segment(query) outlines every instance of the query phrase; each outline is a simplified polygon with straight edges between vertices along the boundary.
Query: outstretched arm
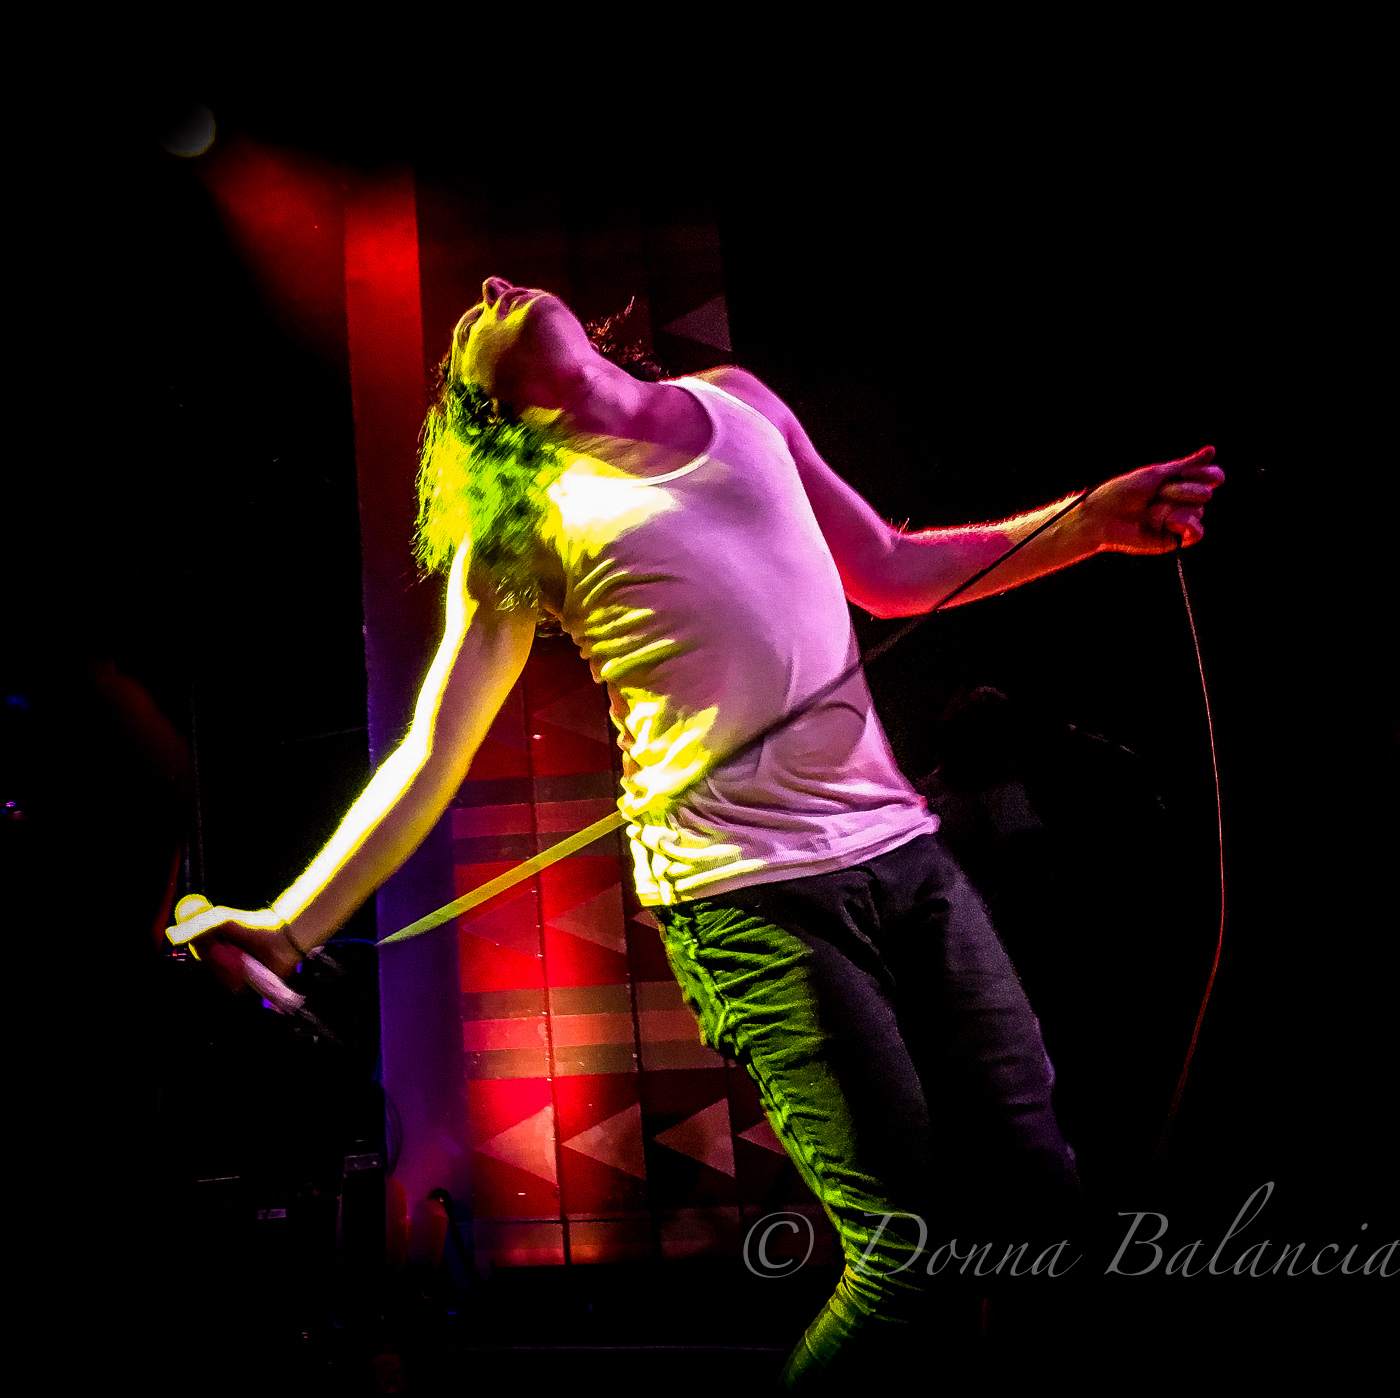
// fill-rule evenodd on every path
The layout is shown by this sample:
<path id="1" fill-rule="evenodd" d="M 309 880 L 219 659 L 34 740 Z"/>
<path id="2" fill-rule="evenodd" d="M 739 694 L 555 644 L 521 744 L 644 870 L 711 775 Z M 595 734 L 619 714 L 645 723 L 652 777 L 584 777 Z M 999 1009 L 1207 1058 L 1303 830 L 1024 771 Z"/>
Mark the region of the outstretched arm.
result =
<path id="1" fill-rule="evenodd" d="M 215 907 L 173 930 L 180 941 L 206 937 L 201 945 L 227 980 L 242 982 L 235 958 L 220 957 L 219 938 L 235 943 L 284 976 L 298 961 L 293 945 L 305 952 L 325 941 L 422 842 L 460 785 L 480 743 L 524 665 L 534 636 L 535 617 L 527 612 L 501 611 L 472 593 L 467 577 L 467 546 L 458 552 L 449 581 L 445 636 L 421 689 L 410 732 L 395 752 L 385 760 L 328 843 L 303 874 L 265 910 L 249 912 Z"/>
<path id="2" fill-rule="evenodd" d="M 906 533 L 894 528 L 824 462 L 793 412 L 755 376 L 731 367 L 706 376 L 762 413 L 783 433 L 850 600 L 876 616 L 914 615 L 931 609 L 967 578 L 986 567 L 1065 507 L 1068 499 L 998 523 Z M 1146 467 L 1101 483 L 1084 503 L 954 600 L 959 604 L 1000 592 L 1067 566 L 1100 551 L 1163 553 L 1201 539 L 1203 508 L 1224 478 L 1208 447 L 1185 459 Z"/>

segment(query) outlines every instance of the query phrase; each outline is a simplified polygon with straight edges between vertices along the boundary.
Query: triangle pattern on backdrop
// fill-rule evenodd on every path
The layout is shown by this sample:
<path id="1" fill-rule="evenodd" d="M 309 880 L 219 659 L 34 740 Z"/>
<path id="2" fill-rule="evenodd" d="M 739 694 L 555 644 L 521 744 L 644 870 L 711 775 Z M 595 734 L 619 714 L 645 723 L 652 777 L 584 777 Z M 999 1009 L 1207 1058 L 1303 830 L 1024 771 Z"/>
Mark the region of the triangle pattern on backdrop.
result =
<path id="1" fill-rule="evenodd" d="M 614 884 L 548 921 L 548 926 L 584 939 L 618 953 L 626 952 L 626 939 L 621 884 Z"/>
<path id="2" fill-rule="evenodd" d="M 590 1158 L 640 1179 L 646 1178 L 640 1103 L 633 1103 L 622 1111 L 611 1116 L 564 1142 L 565 1146 Z"/>
<path id="3" fill-rule="evenodd" d="M 539 956 L 540 938 L 538 925 L 537 902 L 528 884 L 522 893 L 503 904 L 484 913 L 473 911 L 458 923 L 459 929 L 493 944 L 533 957 Z"/>
<path id="4" fill-rule="evenodd" d="M 482 1153 L 521 1169 L 553 1184 L 558 1184 L 553 1107 L 548 1104 L 535 1113 L 496 1135 L 477 1147 Z"/>
<path id="5" fill-rule="evenodd" d="M 733 1143 L 731 1131 L 728 1098 L 721 1099 L 654 1137 L 657 1142 L 732 1177 L 736 1174 Z"/>
<path id="6" fill-rule="evenodd" d="M 591 684 L 572 691 L 530 715 L 533 720 L 541 720 L 598 742 L 609 743 L 607 713 L 598 686 Z"/>
<path id="7" fill-rule="evenodd" d="M 787 1152 L 767 1119 L 763 1118 L 751 1128 L 739 1134 L 739 1138 L 774 1153 L 785 1156 Z"/>
<path id="8" fill-rule="evenodd" d="M 721 294 L 663 327 L 666 332 L 728 352 L 732 351 L 726 299 Z"/>

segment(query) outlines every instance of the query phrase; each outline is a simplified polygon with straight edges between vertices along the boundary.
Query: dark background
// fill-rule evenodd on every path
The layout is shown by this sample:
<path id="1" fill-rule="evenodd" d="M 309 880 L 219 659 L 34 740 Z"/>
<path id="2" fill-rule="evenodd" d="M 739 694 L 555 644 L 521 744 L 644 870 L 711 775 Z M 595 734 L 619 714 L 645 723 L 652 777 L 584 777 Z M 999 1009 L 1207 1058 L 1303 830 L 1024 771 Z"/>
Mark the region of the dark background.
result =
<path id="1" fill-rule="evenodd" d="M 1367 94 L 1264 84 L 1228 102 L 1204 78 L 1184 80 L 1185 110 L 1132 101 L 994 91 L 924 103 L 906 77 L 866 91 L 814 83 L 799 102 L 736 100 L 697 119 L 680 97 L 580 115 L 565 141 L 537 113 L 463 131 L 446 104 L 251 92 L 234 81 L 124 95 L 16 168 L 28 199 L 14 275 L 36 311 L 23 320 L 6 562 L 8 593 L 6 780 L 29 819 L 5 825 L 20 942 L 20 1150 L 44 1197 L 67 1200 L 70 1227 L 40 1226 L 29 1254 L 54 1266 L 54 1294 L 101 1295 L 142 1264 L 161 1218 L 198 1255 L 202 1237 L 180 1233 L 178 1180 L 230 1156 L 329 1158 L 378 1132 L 371 965 L 340 995 L 353 1063 L 229 1006 L 152 950 L 148 925 L 179 843 L 187 882 L 227 902 L 261 904 L 303 866 L 367 774 L 358 538 L 347 364 L 291 333 L 247 275 L 194 173 L 155 142 L 169 111 L 196 95 L 228 130 L 366 170 L 406 162 L 440 185 L 480 188 L 489 217 L 548 226 L 571 217 L 718 221 L 735 355 L 791 401 L 823 453 L 887 517 L 920 526 L 1005 516 L 1137 465 L 1214 444 L 1228 478 L 1185 565 L 1210 684 L 1224 812 L 1230 914 L 1217 988 L 1166 1162 L 1148 1162 L 1209 966 L 1216 933 L 1214 787 L 1199 683 L 1173 561 L 1105 557 L 1012 595 L 935 618 L 870 677 L 899 759 L 917 777 L 940 760 L 935 720 L 960 687 L 994 684 L 1044 724 L 1074 724 L 1127 747 L 1166 815 L 1127 832 L 1133 875 L 1112 885 L 1121 917 L 1094 891 L 1094 855 L 1056 877 L 1055 896 L 1090 907 L 1092 926 L 1050 993 L 1069 1056 L 1133 1064 L 1134 1080 L 1094 1078 L 1079 1105 L 1125 1120 L 1117 1155 L 1104 1127 L 1085 1158 L 1102 1182 L 1101 1210 L 1161 1208 L 1175 1218 L 1170 1241 L 1219 1236 L 1251 1189 L 1275 1180 L 1271 1237 L 1342 1243 L 1392 1236 L 1393 918 L 1382 892 L 1391 862 L 1394 708 L 1381 674 L 1390 607 L 1368 560 L 1385 556 L 1377 228 L 1370 191 Z M 1101 1301 L 1104 1329 L 1160 1347 L 1172 1332 L 1213 1336 L 1241 1361 L 1298 1346 L 1345 1371 L 1370 1344 L 1379 1280 L 1336 1278 L 1125 1283 Z M 138 1288 L 124 1303 L 150 1321 L 162 1308 Z M 857 618 L 867 646 L 889 627 Z"/>

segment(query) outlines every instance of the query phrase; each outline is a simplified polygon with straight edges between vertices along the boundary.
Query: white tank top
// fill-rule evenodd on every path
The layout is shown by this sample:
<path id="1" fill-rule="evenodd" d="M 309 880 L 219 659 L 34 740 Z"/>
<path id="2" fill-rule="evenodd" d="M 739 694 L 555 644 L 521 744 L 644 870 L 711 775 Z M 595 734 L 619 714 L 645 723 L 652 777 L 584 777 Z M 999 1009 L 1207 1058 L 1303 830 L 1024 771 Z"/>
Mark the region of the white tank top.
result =
<path id="1" fill-rule="evenodd" d="M 842 585 L 782 435 L 762 414 L 703 379 L 675 381 L 700 402 L 714 431 L 706 453 L 669 475 L 637 476 L 587 456 L 578 460 L 555 482 L 546 540 L 558 553 L 566 584 L 560 619 L 601 683 L 607 684 L 624 759 L 620 809 L 628 816 L 637 890 L 644 906 L 708 897 L 748 885 L 831 871 L 880 854 L 938 826 L 897 768 L 860 672 L 810 712 L 731 761 L 725 756 L 837 677 L 858 655 Z"/>

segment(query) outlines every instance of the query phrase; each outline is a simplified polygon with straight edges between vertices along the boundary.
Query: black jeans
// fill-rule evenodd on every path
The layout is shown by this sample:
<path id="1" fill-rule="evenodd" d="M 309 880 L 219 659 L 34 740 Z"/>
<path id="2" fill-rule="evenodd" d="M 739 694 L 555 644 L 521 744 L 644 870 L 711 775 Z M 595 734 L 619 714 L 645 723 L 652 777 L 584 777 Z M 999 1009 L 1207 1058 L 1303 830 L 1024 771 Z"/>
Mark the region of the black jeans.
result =
<path id="1" fill-rule="evenodd" d="M 1051 1104 L 1052 1074 L 1035 1017 L 979 899 L 937 837 L 923 836 L 877 858 L 833 873 L 763 885 L 657 910 L 671 964 L 711 1046 L 739 1061 L 755 1080 L 775 1130 L 839 1232 L 847 1265 L 836 1291 L 789 1361 L 786 1381 L 802 1385 L 857 1369 L 867 1376 L 890 1348 L 900 1349 L 928 1300 L 956 1276 L 986 1275 L 1019 1244 L 1027 1247 L 1008 1264 L 1027 1271 L 1048 1238 L 1065 1235 L 1079 1200 L 1074 1156 L 1059 1132 Z"/>

